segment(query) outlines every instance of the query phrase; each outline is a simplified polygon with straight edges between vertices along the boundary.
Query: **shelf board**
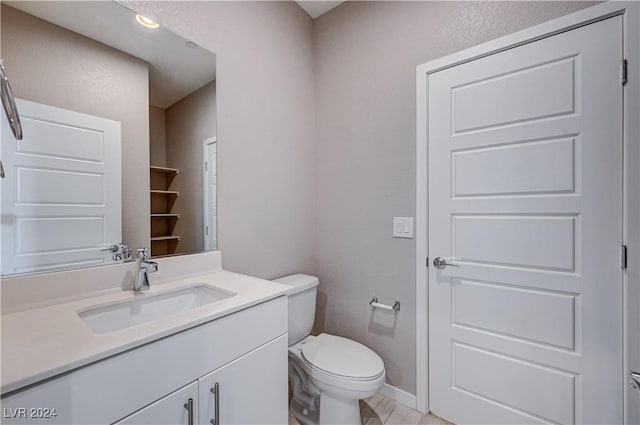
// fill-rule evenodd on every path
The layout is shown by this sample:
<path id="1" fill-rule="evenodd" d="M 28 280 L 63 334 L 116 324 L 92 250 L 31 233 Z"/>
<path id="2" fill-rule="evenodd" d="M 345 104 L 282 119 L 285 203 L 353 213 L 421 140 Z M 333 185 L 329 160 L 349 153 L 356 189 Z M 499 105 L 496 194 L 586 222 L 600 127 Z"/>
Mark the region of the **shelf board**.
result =
<path id="1" fill-rule="evenodd" d="M 157 166 L 150 166 L 150 171 L 165 174 L 170 174 L 177 175 L 179 172 L 179 170 L 174 168 L 163 167 Z"/>
<path id="2" fill-rule="evenodd" d="M 153 189 L 149 191 L 152 194 L 166 195 L 175 196 L 179 196 L 179 192 L 177 191 L 159 190 L 155 190 Z"/>
<path id="3" fill-rule="evenodd" d="M 179 219 L 179 214 L 151 214 L 151 217 L 154 218 L 172 218 Z"/>
<path id="4" fill-rule="evenodd" d="M 160 236 L 156 237 L 151 237 L 151 241 L 163 241 L 174 240 L 178 241 L 180 240 L 180 236 Z"/>

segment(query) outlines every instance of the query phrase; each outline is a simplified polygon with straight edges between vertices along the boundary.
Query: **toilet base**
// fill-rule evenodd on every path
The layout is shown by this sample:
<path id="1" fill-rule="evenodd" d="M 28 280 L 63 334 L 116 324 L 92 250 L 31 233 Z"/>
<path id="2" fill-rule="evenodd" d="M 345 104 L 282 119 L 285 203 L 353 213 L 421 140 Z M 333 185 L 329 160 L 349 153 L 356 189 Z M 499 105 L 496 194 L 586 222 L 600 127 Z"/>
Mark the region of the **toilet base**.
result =
<path id="1" fill-rule="evenodd" d="M 320 406 L 319 425 L 361 425 L 361 418 L 358 399 L 350 399 L 334 397 L 324 392 L 321 392 L 320 397 Z"/>
<path id="2" fill-rule="evenodd" d="M 289 408 L 293 416 L 300 425 L 317 425 L 319 421 L 319 391 L 311 386 L 309 382 L 304 379 L 304 373 L 291 358 L 289 361 L 289 378 L 292 385 L 293 395 Z"/>

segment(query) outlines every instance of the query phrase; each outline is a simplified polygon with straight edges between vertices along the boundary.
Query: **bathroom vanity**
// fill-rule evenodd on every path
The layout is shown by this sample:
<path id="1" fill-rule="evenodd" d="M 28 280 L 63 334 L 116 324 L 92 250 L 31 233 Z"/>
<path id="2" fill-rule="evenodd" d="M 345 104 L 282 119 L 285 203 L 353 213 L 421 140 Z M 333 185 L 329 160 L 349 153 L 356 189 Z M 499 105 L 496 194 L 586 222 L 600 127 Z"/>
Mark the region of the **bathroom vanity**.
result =
<path id="1" fill-rule="evenodd" d="M 83 296 L 77 299 L 14 312 L 2 316 L 2 422 L 9 424 L 43 423 L 52 424 L 244 424 L 287 423 L 287 301 L 283 285 L 217 269 L 211 269 L 211 259 L 219 258 L 219 252 L 159 259 L 160 270 L 171 270 L 168 274 L 153 277 L 151 289 L 141 294 L 117 288 Z M 209 270 L 194 273 L 189 261 L 206 264 Z M 86 269 L 65 273 L 91 273 L 98 277 L 100 269 Z M 33 281 L 24 281 L 26 286 L 33 285 Z"/>

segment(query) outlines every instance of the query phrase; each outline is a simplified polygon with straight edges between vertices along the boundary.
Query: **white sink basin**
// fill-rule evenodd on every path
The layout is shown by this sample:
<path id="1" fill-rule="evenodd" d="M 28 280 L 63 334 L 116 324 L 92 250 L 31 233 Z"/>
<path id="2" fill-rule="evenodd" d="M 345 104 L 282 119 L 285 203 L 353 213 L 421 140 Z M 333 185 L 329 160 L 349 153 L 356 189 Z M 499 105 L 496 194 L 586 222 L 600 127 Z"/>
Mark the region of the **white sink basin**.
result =
<path id="1" fill-rule="evenodd" d="M 79 317 L 96 333 L 107 333 L 117 331 L 210 304 L 234 296 L 235 294 L 202 285 L 198 285 L 157 295 L 141 294 L 130 300 L 78 312 Z"/>

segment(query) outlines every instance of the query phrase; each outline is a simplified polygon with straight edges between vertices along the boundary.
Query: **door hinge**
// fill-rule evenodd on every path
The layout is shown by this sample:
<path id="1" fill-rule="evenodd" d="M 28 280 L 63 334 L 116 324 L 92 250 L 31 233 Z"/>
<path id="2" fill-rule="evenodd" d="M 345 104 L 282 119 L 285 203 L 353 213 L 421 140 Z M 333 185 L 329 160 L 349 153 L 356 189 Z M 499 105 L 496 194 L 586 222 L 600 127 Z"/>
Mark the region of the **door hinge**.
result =
<path id="1" fill-rule="evenodd" d="M 428 269 L 429 265 L 429 257 L 426 257 L 426 266 Z"/>
<path id="2" fill-rule="evenodd" d="M 624 58 L 621 62 L 621 85 L 624 86 L 627 84 L 628 80 L 628 61 Z"/>
<path id="3" fill-rule="evenodd" d="M 622 245 L 621 248 L 621 268 L 623 269 L 627 269 L 627 247 L 626 245 Z"/>
<path id="4" fill-rule="evenodd" d="M 208 171 L 208 163 L 206 160 L 204 165 L 205 171 Z"/>
<path id="5" fill-rule="evenodd" d="M 206 235 L 209 235 L 209 230 L 208 226 L 205 226 L 205 231 Z"/>

